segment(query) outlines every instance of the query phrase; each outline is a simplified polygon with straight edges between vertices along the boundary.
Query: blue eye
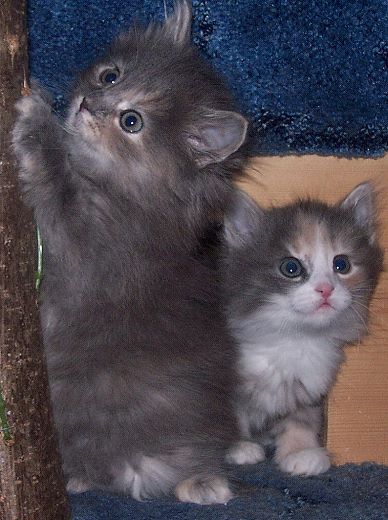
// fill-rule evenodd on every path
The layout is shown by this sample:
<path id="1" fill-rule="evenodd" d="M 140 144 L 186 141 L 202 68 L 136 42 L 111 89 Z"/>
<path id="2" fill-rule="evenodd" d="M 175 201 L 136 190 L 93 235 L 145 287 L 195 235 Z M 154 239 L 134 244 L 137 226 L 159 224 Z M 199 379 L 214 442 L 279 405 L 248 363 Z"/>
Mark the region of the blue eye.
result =
<path id="1" fill-rule="evenodd" d="M 283 259 L 279 267 L 282 274 L 287 277 L 290 278 L 294 278 L 299 277 L 302 273 L 304 269 L 301 263 L 298 259 L 292 257 L 288 257 L 288 258 Z"/>
<path id="2" fill-rule="evenodd" d="M 338 255 L 334 257 L 333 262 L 333 270 L 338 273 L 342 274 L 346 274 L 350 271 L 351 267 L 351 265 L 349 259 L 346 255 Z"/>
<path id="3" fill-rule="evenodd" d="M 106 84 L 115 84 L 119 77 L 119 73 L 118 69 L 105 69 L 100 75 L 100 79 L 101 83 Z"/>
<path id="4" fill-rule="evenodd" d="M 133 110 L 128 110 L 121 113 L 120 118 L 120 125 L 123 130 L 130 133 L 136 133 L 140 131 L 143 127 L 143 120 L 140 114 Z"/>

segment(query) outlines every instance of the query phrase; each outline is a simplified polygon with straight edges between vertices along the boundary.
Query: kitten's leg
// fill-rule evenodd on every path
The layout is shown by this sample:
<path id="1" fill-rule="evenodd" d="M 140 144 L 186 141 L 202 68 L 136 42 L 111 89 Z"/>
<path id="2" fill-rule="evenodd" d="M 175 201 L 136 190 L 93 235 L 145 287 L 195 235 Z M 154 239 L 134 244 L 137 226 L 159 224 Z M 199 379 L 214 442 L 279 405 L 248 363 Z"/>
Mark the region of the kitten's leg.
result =
<path id="1" fill-rule="evenodd" d="M 70 493 L 79 494 L 87 491 L 93 489 L 93 485 L 90 481 L 85 472 L 83 464 L 81 462 L 81 457 L 78 456 L 70 458 L 67 455 L 67 449 L 63 449 L 63 444 L 60 449 L 62 458 L 62 465 L 66 483 L 66 490 Z"/>
<path id="2" fill-rule="evenodd" d="M 276 437 L 276 446 L 275 459 L 280 468 L 284 471 L 296 475 L 303 475 L 307 476 L 320 474 L 328 470 L 330 466 L 330 460 L 329 455 L 326 449 L 320 446 L 319 441 L 319 433 L 321 422 L 321 411 L 320 407 L 306 407 L 299 410 L 282 421 L 282 427 L 281 432 Z"/>
<path id="3" fill-rule="evenodd" d="M 28 202 L 37 209 L 41 205 L 47 207 L 47 201 L 62 194 L 60 189 L 65 181 L 63 173 L 66 156 L 63 144 L 66 136 L 58 121 L 52 113 L 51 106 L 39 91 L 35 88 L 30 95 L 22 98 L 17 102 L 15 107 L 18 114 L 12 133 L 13 148 L 20 164 L 20 179 L 23 189 L 27 195 Z"/>
<path id="4" fill-rule="evenodd" d="M 210 475 L 197 475 L 180 482 L 175 488 L 175 494 L 178 499 L 183 502 L 197 503 L 202 505 L 217 504 L 219 503 L 226 504 L 233 496 L 228 483 L 226 479 L 222 477 Z"/>
<path id="5" fill-rule="evenodd" d="M 239 428 L 241 436 L 241 440 L 233 444 L 228 450 L 226 456 L 226 463 L 242 465 L 247 464 L 255 464 L 265 460 L 265 452 L 262 446 L 258 443 L 251 440 L 249 415 L 240 409 L 237 415 L 238 417 Z"/>

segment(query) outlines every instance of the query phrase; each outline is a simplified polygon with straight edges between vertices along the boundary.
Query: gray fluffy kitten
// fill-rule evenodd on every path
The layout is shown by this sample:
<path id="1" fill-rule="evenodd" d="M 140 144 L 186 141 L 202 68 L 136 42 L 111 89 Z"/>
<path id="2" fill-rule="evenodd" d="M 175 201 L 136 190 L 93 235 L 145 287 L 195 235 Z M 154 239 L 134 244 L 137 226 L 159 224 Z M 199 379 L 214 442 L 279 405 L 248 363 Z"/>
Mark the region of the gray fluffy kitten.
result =
<path id="1" fill-rule="evenodd" d="M 263 445 L 270 443 L 275 446 L 275 459 L 281 469 L 292 474 L 313 475 L 326 471 L 330 466 L 329 454 L 319 443 L 322 399 L 331 388 L 343 357 L 343 347 L 345 343 L 359 340 L 366 331 L 368 305 L 382 267 L 382 252 L 376 240 L 374 194 L 370 183 L 358 185 L 340 204 L 329 206 L 319 201 L 303 200 L 287 206 L 263 210 L 242 193 L 227 218 L 225 226 L 226 242 L 224 273 L 228 315 L 231 330 L 240 345 L 237 367 L 239 382 L 235 405 L 240 427 L 240 441 L 231 448 L 227 457 L 229 462 L 240 464 L 255 463 L 265 458 Z"/>
<path id="2" fill-rule="evenodd" d="M 234 111 L 232 100 L 219 77 L 202 61 L 190 44 L 191 8 L 183 1 L 163 25 L 135 28 L 115 41 L 107 53 L 84 73 L 76 83 L 65 122 L 60 122 L 52 113 L 50 105 L 38 89 L 17 103 L 18 116 L 13 133 L 14 148 L 21 166 L 20 177 L 27 203 L 33 207 L 44 244 L 44 277 L 41 290 L 41 313 L 54 412 L 69 492 L 80 492 L 93 488 L 128 493 L 139 500 L 173 491 L 179 500 L 206 503 L 226 502 L 232 495 L 222 465 L 226 448 L 236 438 L 237 428 L 229 402 L 232 383 L 233 346 L 221 313 L 213 274 L 201 256 L 201 241 L 233 197 L 232 181 L 242 166 L 245 152 L 238 151 L 246 136 L 247 121 Z"/>

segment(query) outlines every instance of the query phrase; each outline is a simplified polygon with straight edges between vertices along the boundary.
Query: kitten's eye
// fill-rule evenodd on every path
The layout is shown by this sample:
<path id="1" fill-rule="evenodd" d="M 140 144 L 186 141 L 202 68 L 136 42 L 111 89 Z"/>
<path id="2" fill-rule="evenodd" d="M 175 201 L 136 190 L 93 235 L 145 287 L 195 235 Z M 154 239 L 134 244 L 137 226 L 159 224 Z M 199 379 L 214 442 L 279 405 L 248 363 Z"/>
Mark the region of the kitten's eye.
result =
<path id="1" fill-rule="evenodd" d="M 283 275 L 290 278 L 294 278 L 298 277 L 302 274 L 303 270 L 303 267 L 301 263 L 298 259 L 291 257 L 283 259 L 280 265 L 280 270 Z"/>
<path id="2" fill-rule="evenodd" d="M 115 84 L 119 78 L 119 72 L 117 68 L 112 68 L 114 69 L 107 69 L 103 71 L 100 75 L 100 82 L 103 84 Z"/>
<path id="3" fill-rule="evenodd" d="M 346 274 L 350 271 L 351 267 L 351 264 L 348 257 L 345 255 L 339 255 L 333 258 L 333 268 L 335 272 L 342 274 Z"/>
<path id="4" fill-rule="evenodd" d="M 140 131 L 143 127 L 143 120 L 140 114 L 133 110 L 128 110 L 121 113 L 120 118 L 120 125 L 123 130 L 130 133 L 136 133 Z"/>

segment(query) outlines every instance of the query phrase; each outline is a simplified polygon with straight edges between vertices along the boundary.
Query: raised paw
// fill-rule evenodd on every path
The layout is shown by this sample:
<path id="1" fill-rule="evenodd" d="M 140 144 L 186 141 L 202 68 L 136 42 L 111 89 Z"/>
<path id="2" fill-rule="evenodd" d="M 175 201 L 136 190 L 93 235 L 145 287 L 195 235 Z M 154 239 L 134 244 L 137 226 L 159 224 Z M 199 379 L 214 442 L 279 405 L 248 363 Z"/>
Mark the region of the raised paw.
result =
<path id="1" fill-rule="evenodd" d="M 17 113 L 12 133 L 13 150 L 17 157 L 21 168 L 21 178 L 26 182 L 32 179 L 32 176 L 41 175 L 40 171 L 44 170 L 44 155 L 52 156 L 53 150 L 59 149 L 61 144 L 61 132 L 56 118 L 52 114 L 51 107 L 42 91 L 38 90 L 32 90 L 31 94 L 22 98 L 16 103 L 15 108 Z"/>
<path id="2" fill-rule="evenodd" d="M 51 112 L 51 107 L 46 97 L 41 90 L 37 89 L 36 90 L 32 90 L 30 95 L 23 97 L 16 102 L 15 107 L 16 111 L 24 118 L 36 117 L 38 115 L 42 113 L 46 114 Z"/>
<path id="3" fill-rule="evenodd" d="M 228 483 L 226 479 L 218 476 L 204 476 L 198 475 L 180 482 L 175 489 L 175 496 L 182 502 L 186 502 L 204 505 L 217 504 L 226 504 L 233 496 Z"/>
<path id="4" fill-rule="evenodd" d="M 226 461 L 229 463 L 241 465 L 248 464 L 255 464 L 264 460 L 265 460 L 265 454 L 264 450 L 260 444 L 249 441 L 239 441 L 230 448 L 226 456 Z"/>
<path id="5" fill-rule="evenodd" d="M 323 448 L 308 448 L 296 452 L 290 453 L 282 459 L 277 460 L 279 467 L 284 471 L 293 475 L 311 476 L 320 474 L 327 471 L 330 467 L 331 464 L 328 452 Z"/>

